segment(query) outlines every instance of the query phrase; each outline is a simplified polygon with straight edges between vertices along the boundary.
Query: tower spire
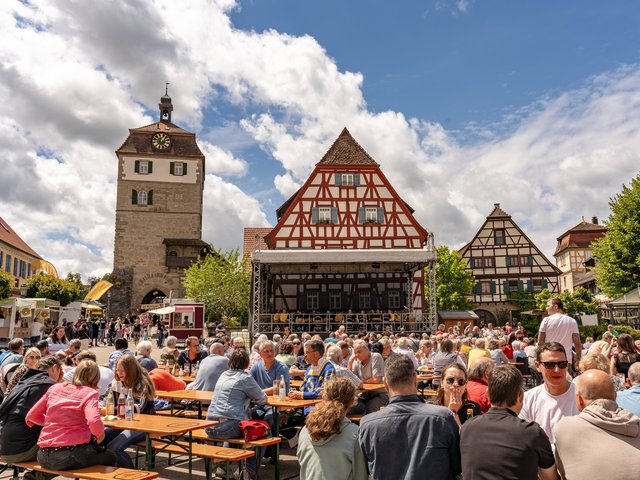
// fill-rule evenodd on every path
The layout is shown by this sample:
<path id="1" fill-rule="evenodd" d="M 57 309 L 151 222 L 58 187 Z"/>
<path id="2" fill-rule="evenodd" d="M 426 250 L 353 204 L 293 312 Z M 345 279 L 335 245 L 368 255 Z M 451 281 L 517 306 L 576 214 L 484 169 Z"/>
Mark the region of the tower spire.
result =
<path id="1" fill-rule="evenodd" d="M 172 100 L 168 93 L 168 88 L 169 82 L 165 82 L 165 94 L 161 97 L 159 105 L 160 115 L 160 122 L 167 123 L 171 123 L 171 113 L 173 109 Z"/>

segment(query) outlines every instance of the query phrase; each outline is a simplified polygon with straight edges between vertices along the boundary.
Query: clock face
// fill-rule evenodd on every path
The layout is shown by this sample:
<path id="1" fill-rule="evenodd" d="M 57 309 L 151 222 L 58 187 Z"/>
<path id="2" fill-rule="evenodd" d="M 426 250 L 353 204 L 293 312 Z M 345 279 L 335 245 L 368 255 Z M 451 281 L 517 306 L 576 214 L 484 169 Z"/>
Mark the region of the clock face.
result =
<path id="1" fill-rule="evenodd" d="M 157 150 L 164 150 L 168 149 L 171 145 L 171 138 L 165 133 L 156 133 L 152 138 L 151 142 L 153 147 Z"/>

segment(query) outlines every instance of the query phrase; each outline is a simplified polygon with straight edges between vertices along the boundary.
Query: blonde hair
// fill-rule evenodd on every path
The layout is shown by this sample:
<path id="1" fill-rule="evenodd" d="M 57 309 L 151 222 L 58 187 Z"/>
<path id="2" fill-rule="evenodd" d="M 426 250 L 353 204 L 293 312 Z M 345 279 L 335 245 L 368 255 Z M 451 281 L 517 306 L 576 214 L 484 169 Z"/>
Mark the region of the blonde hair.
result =
<path id="1" fill-rule="evenodd" d="M 82 360 L 76 368 L 73 379 L 71 383 L 77 386 L 87 386 L 91 388 L 97 388 L 100 378 L 100 371 L 97 363 L 91 360 Z"/>
<path id="2" fill-rule="evenodd" d="M 325 440 L 340 432 L 342 427 L 342 422 L 347 410 L 353 403 L 355 396 L 356 388 L 353 382 L 349 379 L 345 377 L 334 377 L 324 385 L 322 396 L 322 400 L 308 415 L 305 422 L 306 427 L 313 441 Z"/>
<path id="3" fill-rule="evenodd" d="M 593 354 L 593 353 L 587 355 L 580 360 L 579 366 L 581 373 L 591 369 L 597 369 L 610 374 L 610 364 L 607 358 L 603 355 L 599 353 Z"/>

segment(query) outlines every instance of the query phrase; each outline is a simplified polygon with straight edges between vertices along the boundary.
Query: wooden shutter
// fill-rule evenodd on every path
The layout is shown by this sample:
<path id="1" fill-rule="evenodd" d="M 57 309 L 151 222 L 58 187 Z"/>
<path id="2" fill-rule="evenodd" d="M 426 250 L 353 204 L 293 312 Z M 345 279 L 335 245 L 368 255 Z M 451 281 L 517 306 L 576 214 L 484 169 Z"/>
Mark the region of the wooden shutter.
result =
<path id="1" fill-rule="evenodd" d="M 312 207 L 312 213 L 311 220 L 311 224 L 317 224 L 319 219 L 319 211 L 318 207 Z"/>
<path id="2" fill-rule="evenodd" d="M 533 281 L 534 280 L 531 279 L 527 280 L 527 291 L 530 293 L 534 292 L 533 291 Z"/>
<path id="3" fill-rule="evenodd" d="M 175 162 L 170 162 L 170 174 L 173 175 L 174 175 L 175 167 Z"/>
<path id="4" fill-rule="evenodd" d="M 469 267 L 471 268 L 475 268 L 475 258 L 470 258 L 469 261 Z"/>
<path id="5" fill-rule="evenodd" d="M 527 261 L 528 259 L 528 266 L 533 266 L 534 264 L 534 259 L 532 255 L 529 255 Z"/>
<path id="6" fill-rule="evenodd" d="M 139 160 L 135 160 L 134 165 L 134 171 L 135 173 L 139 173 L 140 169 L 140 162 Z"/>
<path id="7" fill-rule="evenodd" d="M 132 204 L 136 205 L 138 202 L 138 193 L 134 188 L 132 191 Z"/>
<path id="8" fill-rule="evenodd" d="M 542 288 L 544 289 L 548 288 L 548 281 L 546 278 L 542 280 Z"/>
<path id="9" fill-rule="evenodd" d="M 360 186 L 360 174 L 356 173 L 354 173 L 353 176 L 353 185 L 356 186 Z"/>
<path id="10" fill-rule="evenodd" d="M 342 186 L 342 173 L 335 173 L 335 185 L 338 186 Z"/>
<path id="11" fill-rule="evenodd" d="M 491 293 L 494 294 L 496 293 L 496 283 L 495 281 L 491 281 Z"/>
<path id="12" fill-rule="evenodd" d="M 508 280 L 504 280 L 503 283 L 503 293 L 508 294 L 509 292 L 509 282 Z"/>
<path id="13" fill-rule="evenodd" d="M 331 223 L 334 224 L 338 224 L 338 211 L 337 207 L 331 207 Z"/>
<path id="14" fill-rule="evenodd" d="M 152 205 L 153 203 L 153 190 L 149 190 L 147 196 L 147 205 Z"/>
<path id="15" fill-rule="evenodd" d="M 187 164 L 188 166 L 187 162 L 183 162 L 183 175 L 187 176 Z"/>
<path id="16" fill-rule="evenodd" d="M 511 266 L 511 257 L 507 256 L 505 258 L 506 265 L 507 267 Z"/>
<path id="17" fill-rule="evenodd" d="M 148 174 L 151 174 L 153 171 L 153 161 L 148 161 Z"/>
<path id="18" fill-rule="evenodd" d="M 521 292 L 524 290 L 524 282 L 521 280 L 519 280 L 518 283 L 518 291 Z"/>
<path id="19" fill-rule="evenodd" d="M 476 282 L 473 289 L 474 290 L 474 294 L 481 294 L 481 286 L 480 282 Z"/>
<path id="20" fill-rule="evenodd" d="M 382 207 L 378 207 L 377 214 L 377 223 L 379 224 L 383 224 L 385 223 L 384 208 Z"/>
<path id="21" fill-rule="evenodd" d="M 358 223 L 360 224 L 364 224 L 366 219 L 366 212 L 364 207 L 359 207 L 358 210 Z"/>

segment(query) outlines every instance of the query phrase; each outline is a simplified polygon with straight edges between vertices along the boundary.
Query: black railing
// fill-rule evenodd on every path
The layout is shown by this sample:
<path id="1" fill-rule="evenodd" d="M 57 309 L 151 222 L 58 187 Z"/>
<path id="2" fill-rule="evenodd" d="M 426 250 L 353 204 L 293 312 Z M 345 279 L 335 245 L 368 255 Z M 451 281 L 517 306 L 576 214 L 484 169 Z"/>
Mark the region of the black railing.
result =
<path id="1" fill-rule="evenodd" d="M 197 262 L 197 257 L 186 257 L 170 256 L 166 256 L 166 267 L 173 267 L 188 268 L 193 263 Z"/>

